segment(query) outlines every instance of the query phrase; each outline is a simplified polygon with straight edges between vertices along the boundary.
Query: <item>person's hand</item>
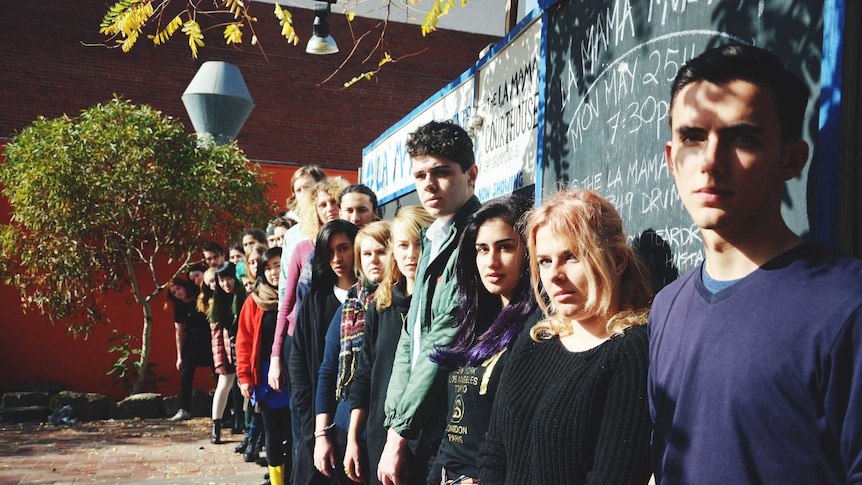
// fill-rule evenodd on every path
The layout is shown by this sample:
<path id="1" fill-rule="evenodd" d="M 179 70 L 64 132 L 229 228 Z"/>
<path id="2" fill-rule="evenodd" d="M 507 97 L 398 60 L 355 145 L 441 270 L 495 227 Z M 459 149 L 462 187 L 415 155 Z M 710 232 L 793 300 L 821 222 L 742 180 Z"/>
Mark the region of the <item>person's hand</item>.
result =
<path id="1" fill-rule="evenodd" d="M 176 367 L 178 371 L 181 371 L 182 369 L 182 357 L 178 357 L 176 363 Z"/>
<path id="2" fill-rule="evenodd" d="M 240 383 L 239 386 L 242 396 L 248 399 L 251 399 L 251 387 L 249 383 Z"/>
<path id="3" fill-rule="evenodd" d="M 270 362 L 270 366 L 268 374 L 268 383 L 271 388 L 277 392 L 281 392 L 282 374 L 282 368 L 280 362 L 280 358 L 276 357 L 271 357 Z"/>
<path id="4" fill-rule="evenodd" d="M 391 429 L 387 431 L 387 440 L 383 450 L 377 470 L 378 478 L 383 485 L 403 485 L 401 474 L 404 464 L 407 440 Z"/>
<path id="5" fill-rule="evenodd" d="M 364 480 L 360 464 L 360 448 L 358 442 L 354 439 L 348 438 L 345 450 L 345 454 L 343 463 L 345 475 L 354 482 L 360 483 Z"/>
<path id="6" fill-rule="evenodd" d="M 315 437 L 314 453 L 313 462 L 315 467 L 319 472 L 327 477 L 332 478 L 332 471 L 336 465 L 336 458 L 328 436 L 325 434 L 321 436 Z"/>

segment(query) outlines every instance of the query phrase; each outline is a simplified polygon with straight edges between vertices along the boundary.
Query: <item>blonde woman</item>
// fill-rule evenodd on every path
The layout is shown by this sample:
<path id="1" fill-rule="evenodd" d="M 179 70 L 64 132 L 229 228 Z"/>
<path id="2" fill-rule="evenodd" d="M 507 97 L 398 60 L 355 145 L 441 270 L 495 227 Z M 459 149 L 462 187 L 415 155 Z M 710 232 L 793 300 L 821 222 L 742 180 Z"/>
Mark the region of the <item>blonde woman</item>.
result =
<path id="1" fill-rule="evenodd" d="M 389 256 L 390 224 L 387 220 L 368 223 L 358 231 L 354 244 L 354 259 L 359 281 L 350 289 L 347 299 L 331 321 L 325 337 L 325 346 L 323 360 L 320 367 L 315 405 L 316 419 L 314 460 L 319 472 L 327 476 L 336 476 L 338 482 L 349 483 L 341 468 L 346 444 L 346 437 L 350 419 L 349 394 L 357 360 L 364 337 L 367 309 L 377 287 L 383 278 Z"/>
<path id="2" fill-rule="evenodd" d="M 650 425 L 646 384 L 648 358 L 646 330 L 647 310 L 652 294 L 649 277 L 634 250 L 627 244 L 619 214 L 607 200 L 590 190 L 577 190 L 558 193 L 529 216 L 526 232 L 533 290 L 547 318 L 531 328 L 531 338 L 517 340 L 504 372 L 492 411 L 490 428 L 479 455 L 479 480 L 483 485 L 568 483 L 647 484 L 650 473 Z"/>
<path id="3" fill-rule="evenodd" d="M 386 430 L 384 426 L 384 403 L 397 345 L 410 303 L 421 251 L 421 230 L 435 221 L 422 206 L 407 206 L 400 209 L 391 222 L 390 254 L 385 271 L 366 314 L 364 335 L 361 350 L 357 356 L 349 398 L 351 413 L 343 464 L 345 473 L 352 481 L 373 483 L 380 483 L 377 477 L 377 465 L 386 440 Z M 363 434 L 367 445 L 368 461 L 364 460 L 361 444 Z"/>
<path id="4" fill-rule="evenodd" d="M 313 254 L 315 242 L 319 231 L 323 225 L 339 217 L 338 197 L 350 183 L 342 177 L 328 177 L 302 191 L 298 198 L 297 210 L 300 217 L 301 230 L 310 238 L 299 242 L 294 249 L 287 264 L 285 288 L 284 295 L 279 304 L 278 321 L 275 340 L 270 354 L 273 361 L 268 378 L 270 386 L 280 391 L 287 380 L 283 370 L 289 358 L 290 345 L 285 343 L 286 335 L 292 336 L 295 325 L 295 315 L 301 300 L 297 295 L 301 275 L 307 275 L 310 284 L 311 267 L 308 263 Z M 308 285 L 304 285 L 303 294 L 308 290 Z"/>

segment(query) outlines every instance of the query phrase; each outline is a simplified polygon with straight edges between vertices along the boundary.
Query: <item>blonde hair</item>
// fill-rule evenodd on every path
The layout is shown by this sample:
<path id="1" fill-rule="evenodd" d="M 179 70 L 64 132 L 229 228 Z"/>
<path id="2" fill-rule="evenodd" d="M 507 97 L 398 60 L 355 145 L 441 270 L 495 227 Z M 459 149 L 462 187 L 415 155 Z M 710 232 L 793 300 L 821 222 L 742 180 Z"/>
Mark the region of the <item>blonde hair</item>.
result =
<path id="1" fill-rule="evenodd" d="M 323 223 L 319 218 L 317 212 L 317 197 L 319 192 L 325 192 L 337 201 L 341 193 L 349 184 L 347 180 L 340 176 L 328 177 L 316 183 L 311 187 L 303 191 L 298 199 L 297 210 L 300 218 L 302 231 L 314 241 L 320 228 L 322 227 Z"/>
<path id="2" fill-rule="evenodd" d="M 197 298 L 196 308 L 200 312 L 206 315 L 209 315 L 209 311 L 213 301 L 214 293 L 215 293 L 206 282 L 208 274 L 217 280 L 217 268 L 210 267 L 204 271 L 200 292 Z"/>
<path id="3" fill-rule="evenodd" d="M 608 316 L 607 329 L 609 333 L 620 333 L 629 326 L 645 324 L 649 305 L 653 295 L 650 276 L 635 249 L 628 245 L 619 213 L 607 199 L 590 190 L 564 190 L 557 193 L 528 215 L 526 233 L 528 244 L 532 286 L 539 304 L 547 318 L 531 329 L 531 336 L 537 341 L 570 334 L 572 330 L 570 321 L 557 315 L 541 283 L 536 252 L 536 234 L 540 228 L 546 227 L 560 240 L 564 241 L 571 252 L 582 262 L 589 288 L 586 297 L 585 310 Z M 615 287 L 615 270 L 619 254 L 624 254 L 627 260 L 626 267 L 619 279 L 619 288 Z M 610 315 L 614 294 L 618 288 L 620 299 L 618 303 L 620 311 Z"/>
<path id="4" fill-rule="evenodd" d="M 257 275 L 251 272 L 251 267 L 249 263 L 249 256 L 254 253 L 258 253 L 262 259 L 264 253 L 269 249 L 267 245 L 261 243 L 257 243 L 249 247 L 245 255 L 246 274 L 252 282 L 256 282 Z"/>
<path id="5" fill-rule="evenodd" d="M 400 208 L 392 220 L 390 230 L 391 235 L 390 252 L 397 236 L 402 236 L 412 240 L 421 240 L 421 229 L 430 225 L 434 222 L 434 218 L 421 206 L 406 206 Z M 378 311 L 385 309 L 392 305 L 392 288 L 397 285 L 402 276 L 394 257 L 390 256 L 383 279 L 379 284 L 375 294 L 375 300 Z"/>
<path id="6" fill-rule="evenodd" d="M 376 221 L 367 224 L 358 231 L 354 241 L 354 267 L 357 278 L 368 280 L 361 265 L 361 244 L 363 239 L 367 238 L 375 240 L 386 248 L 389 253 L 391 236 L 390 229 L 390 222 L 386 221 Z"/>

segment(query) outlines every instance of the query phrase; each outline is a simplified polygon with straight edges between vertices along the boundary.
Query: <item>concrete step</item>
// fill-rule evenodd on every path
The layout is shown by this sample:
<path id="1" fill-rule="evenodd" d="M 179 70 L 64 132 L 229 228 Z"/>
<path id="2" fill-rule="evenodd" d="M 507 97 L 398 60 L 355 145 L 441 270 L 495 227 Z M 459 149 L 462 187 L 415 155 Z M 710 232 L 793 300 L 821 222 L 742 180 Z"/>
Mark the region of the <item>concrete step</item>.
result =
<path id="1" fill-rule="evenodd" d="M 43 406 L 47 407 L 49 403 L 50 394 L 46 392 L 10 392 L 4 394 L 0 400 L 0 409 L 36 406 Z"/>
<path id="2" fill-rule="evenodd" d="M 50 412 L 47 406 L 19 406 L 17 407 L 6 407 L 0 411 L 0 422 L 11 423 L 21 423 L 46 422 Z"/>

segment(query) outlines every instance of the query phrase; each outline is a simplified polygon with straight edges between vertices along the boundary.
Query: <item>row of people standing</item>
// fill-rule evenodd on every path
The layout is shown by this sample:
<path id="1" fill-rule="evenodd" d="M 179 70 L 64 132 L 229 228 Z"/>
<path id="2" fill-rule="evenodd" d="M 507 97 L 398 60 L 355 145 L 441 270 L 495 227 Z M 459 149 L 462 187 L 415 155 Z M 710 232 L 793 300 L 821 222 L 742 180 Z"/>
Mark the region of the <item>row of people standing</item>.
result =
<path id="1" fill-rule="evenodd" d="M 192 382 L 196 367 L 208 367 L 216 377 L 216 387 L 213 393 L 211 443 L 220 444 L 222 427 L 226 417 L 231 420 L 229 426 L 233 434 L 246 433 L 246 437 L 236 450 L 249 462 L 257 461 L 263 435 L 263 419 L 256 402 L 248 403 L 248 392 L 245 398 L 236 380 L 237 368 L 244 368 L 238 363 L 236 347 L 240 331 L 240 315 L 248 294 L 257 298 L 267 287 L 265 270 L 271 256 L 266 253 L 279 244 L 284 230 L 277 230 L 280 225 L 283 229 L 285 219 L 278 217 L 273 225 L 275 237 L 269 239 L 262 229 L 248 229 L 241 237 L 239 243 L 229 249 L 230 260 L 225 262 L 222 247 L 212 241 L 203 247 L 203 263 L 192 264 L 186 274 L 187 278 L 176 278 L 169 287 L 169 299 L 174 305 L 177 345 L 177 367 L 182 373 L 181 407 L 171 421 L 190 419 Z M 225 413 L 228 402 L 232 402 L 231 413 Z"/>
<path id="2" fill-rule="evenodd" d="M 317 382 L 307 379 L 308 385 L 303 386 L 302 373 L 295 369 L 290 380 L 293 385 L 287 386 L 287 364 L 291 359 L 291 349 L 303 342 L 306 334 L 301 331 L 295 336 L 296 325 L 288 322 L 287 315 L 294 316 L 294 312 L 282 311 L 288 303 L 297 309 L 296 320 L 329 321 L 355 280 L 352 251 L 357 226 L 337 217 L 342 216 L 358 223 L 376 218 L 376 196 L 373 203 L 359 204 L 355 200 L 374 196 L 373 192 L 361 186 L 350 186 L 340 177 L 326 178 L 320 170 L 312 166 L 298 170 L 292 182 L 298 201 L 296 210 L 300 224 L 284 232 L 281 268 L 275 282 L 276 293 L 275 308 L 265 312 L 266 318 L 272 317 L 272 325 L 245 328 L 254 336 L 266 335 L 267 339 L 258 346 L 256 354 L 248 360 L 259 372 L 247 375 L 240 374 L 239 381 L 257 389 L 264 388 L 269 398 L 279 400 L 278 413 L 263 412 L 267 457 L 270 467 L 270 483 L 285 483 L 287 476 L 300 476 L 308 470 L 313 443 L 309 443 L 308 423 L 313 421 L 313 392 Z M 312 331 L 307 334 L 312 340 L 296 354 L 316 363 L 306 367 L 314 374 L 319 368 L 323 337 Z M 284 456 L 283 464 L 281 459 L 270 460 L 271 455 Z M 265 418 L 276 414 L 279 421 Z M 316 317 L 306 318 L 309 311 Z M 288 300 L 281 295 L 292 295 Z M 327 318 L 316 318 L 326 313 Z M 281 293 L 286 286 L 291 289 Z"/>
<path id="3" fill-rule="evenodd" d="M 591 192 L 562 193 L 533 212 L 527 202 L 513 197 L 489 201 L 481 207 L 473 194 L 477 172 L 470 139 L 459 126 L 449 123 L 429 123 L 412 134 L 408 146 L 419 199 L 435 220 L 427 230 L 414 296 L 399 341 L 385 403 L 387 437 L 375 477 L 382 483 L 584 483 L 586 476 L 605 477 L 604 483 L 645 483 L 649 476 L 649 417 L 646 401 L 647 341 L 642 326 L 651 290 L 643 266 L 626 242 L 619 216 L 606 200 Z M 611 387 L 621 392 L 622 400 L 604 392 Z M 615 418 L 597 422 L 596 418 L 610 415 Z"/>
<path id="4" fill-rule="evenodd" d="M 728 45 L 711 49 L 681 66 L 672 86 L 669 108 L 672 136 L 666 147 L 667 164 L 686 210 L 700 229 L 706 261 L 658 293 L 647 317 L 652 291 L 645 270 L 627 244 L 618 213 L 607 200 L 587 190 L 559 194 L 528 215 L 526 231 L 533 290 L 546 317 L 512 345 L 494 402 L 489 427 L 478 453 L 478 476 L 430 476 L 427 483 L 645 483 L 652 471 L 657 483 L 862 483 L 862 420 L 858 411 L 862 402 L 862 263 L 803 239 L 789 228 L 781 213 L 785 182 L 801 174 L 810 150 L 802 135 L 809 90 L 774 54 L 754 46 Z M 421 404 L 432 400 L 427 374 L 418 375 L 432 335 L 440 336 L 435 348 L 458 343 L 443 333 L 459 326 L 435 326 L 436 318 L 447 316 L 439 295 L 452 296 L 444 290 L 427 303 L 431 324 L 402 334 L 393 377 L 408 371 L 407 384 L 387 389 L 388 440 L 377 473 L 383 483 L 418 483 L 401 474 L 420 412 L 410 412 L 416 397 L 392 390 L 429 390 Z M 435 173 L 470 181 L 470 170 L 452 157 L 434 160 L 407 144 L 422 205 L 440 207 L 439 187 L 456 187 L 458 183 L 434 181 Z M 432 245 L 429 269 L 435 264 L 434 231 L 428 231 Z M 448 282 L 445 268 L 438 281 Z"/>
<path id="5" fill-rule="evenodd" d="M 249 272 L 255 276 L 251 296 L 240 311 L 237 345 L 238 386 L 259 420 L 250 422 L 251 428 L 247 435 L 249 443 L 244 456 L 246 461 L 252 461 L 257 455 L 255 444 L 262 434 L 265 445 L 268 483 L 279 484 L 285 483 L 292 473 L 294 458 L 294 438 L 292 432 L 293 413 L 291 395 L 283 388 L 280 375 L 282 367 L 281 354 L 272 354 L 272 348 L 281 349 L 284 337 L 283 328 L 279 320 L 280 286 L 283 265 L 287 264 L 286 255 L 292 251 L 300 239 L 295 236 L 301 217 L 297 214 L 295 200 L 311 183 L 320 170 L 313 167 L 306 167 L 296 172 L 293 182 L 294 195 L 288 203 L 290 210 L 284 217 L 276 218 L 266 233 L 266 239 L 269 246 L 257 257 L 253 256 L 256 248 L 265 249 L 260 245 L 249 242 L 251 247 L 246 246 L 246 254 L 249 264 Z M 244 246 L 249 235 L 250 231 L 243 235 Z"/>
<path id="6" fill-rule="evenodd" d="M 412 282 L 394 254 L 401 234 L 390 228 L 390 255 L 397 267 L 379 278 L 351 271 L 363 258 L 355 255 L 357 226 L 342 220 L 322 220 L 330 200 L 315 199 L 321 229 L 315 235 L 306 292 L 296 291 L 297 311 L 293 331 L 286 325 L 284 343 L 271 354 L 287 362 L 291 398 L 299 428 L 292 483 L 375 482 L 386 484 L 541 483 L 646 483 L 652 470 L 660 483 L 852 483 L 859 477 L 858 417 L 856 413 L 859 359 L 859 264 L 802 242 L 785 225 L 780 215 L 781 183 L 804 167 L 808 147 L 798 139 L 798 127 L 776 115 L 790 103 L 784 91 L 805 95 L 774 57 L 756 48 L 737 46 L 708 52 L 683 68 L 675 81 L 671 103 L 673 139 L 667 146 L 668 164 L 687 210 L 701 229 L 708 258 L 704 265 L 660 294 L 648 333 L 645 326 L 653 290 L 643 265 L 627 243 L 620 216 L 607 200 L 588 190 L 562 192 L 529 212 L 514 198 L 480 204 L 473 194 L 477 174 L 472 143 L 464 130 L 452 123 L 430 122 L 412 134 L 407 146 L 419 201 L 432 219 L 416 242 L 421 247 Z M 782 362 L 783 381 L 769 381 L 777 368 L 754 354 L 723 347 L 718 323 L 726 315 L 752 322 L 736 308 L 719 306 L 751 286 L 774 297 L 805 319 L 772 306 L 817 348 L 783 355 L 788 339 L 757 340 Z M 703 360 L 702 349 L 745 377 L 743 395 L 728 398 L 728 373 Z M 803 291 L 813 291 L 831 304 L 823 323 L 800 327 L 800 322 L 817 320 Z M 782 275 L 819 283 L 809 290 L 795 288 Z M 793 403 L 769 402 L 757 394 L 756 383 L 766 396 L 794 396 Z M 775 443 L 796 459 L 786 463 L 767 449 Z M 696 322 L 694 347 L 684 340 L 687 319 Z M 748 433 L 748 429 L 782 437 L 779 443 L 767 442 Z M 269 378 L 282 387 L 285 369 L 269 367 Z M 401 287 L 411 298 L 394 312 L 397 291 Z M 771 287 L 795 296 L 793 301 L 782 299 Z M 698 374 L 725 379 L 697 383 Z M 760 223 L 776 231 L 758 237 Z M 769 429 L 754 416 L 771 416 Z M 738 275 L 737 279 L 713 280 L 714 275 Z M 750 328 L 735 326 L 739 335 L 751 335 Z M 755 410 L 742 409 L 745 401 L 756 403 Z M 675 356 L 693 365 L 675 365 Z M 735 339 L 747 349 L 754 344 Z"/>
<path id="7" fill-rule="evenodd" d="M 631 304 L 642 305 L 650 293 L 631 295 L 619 289 L 623 273 L 644 279 L 645 273 L 625 241 L 619 216 L 609 222 L 595 215 L 614 210 L 606 201 L 591 193 L 588 202 L 565 207 L 586 214 L 564 229 L 535 224 L 553 233 L 540 239 L 543 243 L 565 237 L 573 228 L 584 239 L 600 229 L 605 231 L 591 251 L 621 254 L 610 261 L 595 256 L 602 279 L 585 282 L 558 270 L 545 284 L 562 279 L 579 292 L 611 287 L 608 294 L 588 301 L 579 296 L 541 293 L 539 300 L 530 279 L 529 246 L 520 219 L 530 208 L 529 202 L 515 198 L 491 201 L 482 208 L 473 194 L 476 172 L 470 139 L 457 124 L 432 122 L 416 131 L 409 144 L 422 207 L 404 208 L 394 216 L 391 228 L 376 222 L 361 228 L 337 218 L 322 225 L 313 244 L 310 289 L 300 299 L 293 333 L 286 331 L 285 349 L 292 401 L 301 425 L 292 483 L 439 483 L 444 482 L 470 483 L 479 479 L 479 451 L 489 429 L 492 405 L 509 360 L 524 357 L 510 348 L 517 341 L 537 345 L 558 336 L 579 353 L 594 349 L 619 334 L 589 374 L 593 393 L 574 407 L 579 411 L 613 380 L 607 368 L 626 355 L 643 366 L 632 365 L 620 386 L 638 384 L 624 393 L 642 405 L 629 410 L 640 424 L 627 429 L 633 439 L 622 449 L 640 460 L 625 477 L 647 480 L 649 418 L 645 404 L 646 342 L 644 333 L 621 330 L 645 321 L 644 313 L 632 311 Z M 538 306 L 547 299 L 563 298 L 549 313 L 545 329 L 531 338 L 530 331 L 542 317 Z M 518 461 L 509 456 L 497 463 L 488 443 L 486 467 L 497 472 Z M 500 445 L 531 426 L 527 421 L 521 428 L 488 433 Z M 576 332 L 573 323 L 586 306 L 590 312 L 592 328 Z M 598 429 L 581 429 L 578 437 L 595 448 Z M 315 196 L 321 224 L 331 197 Z M 583 242 L 574 238 L 563 245 L 570 257 Z M 573 263 L 569 256 L 553 254 L 557 269 Z M 589 387 L 581 374 L 565 381 Z M 379 271 L 383 257 L 391 258 L 386 272 Z M 616 425 L 629 423 L 629 413 L 622 413 Z M 579 417 L 579 425 L 591 422 L 592 414 Z M 531 372 L 547 373 L 541 365 L 532 365 Z M 561 429 L 558 438 L 569 440 L 568 429 Z M 565 453 L 573 447 L 556 446 L 555 453 Z M 541 404 L 552 409 L 559 404 L 551 400 Z M 524 455 L 519 466 L 531 469 Z M 618 455 L 607 454 L 609 467 Z M 513 398 L 510 408 L 525 404 Z M 529 357 L 537 352 L 523 344 Z M 645 279 L 635 286 L 649 289 Z M 569 308 L 569 313 L 557 312 L 556 307 Z M 597 220 L 609 227 L 594 227 Z"/>

